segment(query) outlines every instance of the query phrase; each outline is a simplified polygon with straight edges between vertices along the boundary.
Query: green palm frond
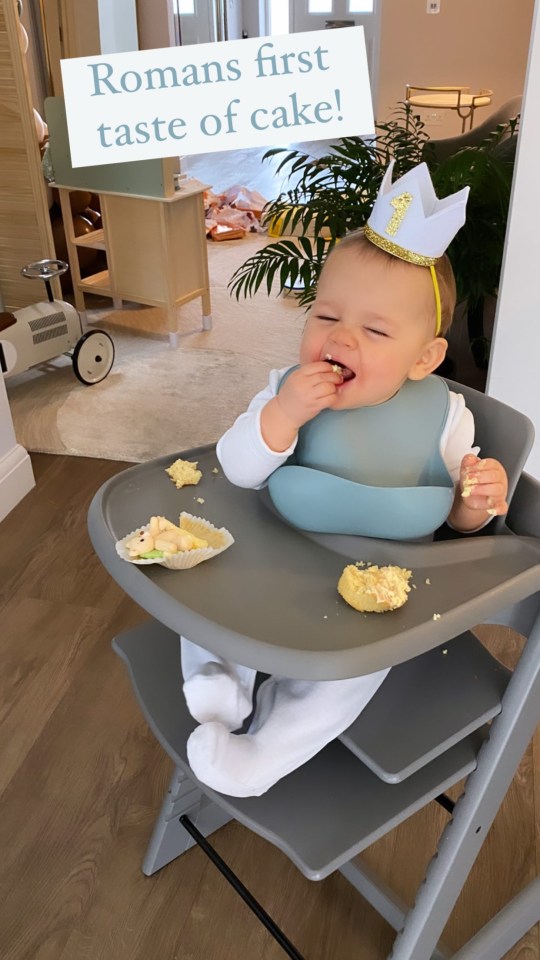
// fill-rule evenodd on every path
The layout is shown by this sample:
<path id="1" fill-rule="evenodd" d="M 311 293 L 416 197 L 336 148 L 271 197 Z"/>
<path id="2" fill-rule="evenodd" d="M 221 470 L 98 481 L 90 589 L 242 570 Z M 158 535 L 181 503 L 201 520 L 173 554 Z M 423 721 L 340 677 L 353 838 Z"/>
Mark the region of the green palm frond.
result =
<path id="1" fill-rule="evenodd" d="M 296 242 L 292 240 L 282 240 L 268 245 L 251 257 L 236 270 L 228 284 L 232 294 L 238 299 L 242 296 L 253 296 L 265 282 L 268 295 L 270 295 L 275 282 L 277 295 L 286 289 L 292 288 L 299 278 L 303 283 L 304 289 L 298 296 L 300 304 L 307 304 L 313 299 L 317 281 L 328 251 L 332 245 L 319 238 L 298 237 Z"/>

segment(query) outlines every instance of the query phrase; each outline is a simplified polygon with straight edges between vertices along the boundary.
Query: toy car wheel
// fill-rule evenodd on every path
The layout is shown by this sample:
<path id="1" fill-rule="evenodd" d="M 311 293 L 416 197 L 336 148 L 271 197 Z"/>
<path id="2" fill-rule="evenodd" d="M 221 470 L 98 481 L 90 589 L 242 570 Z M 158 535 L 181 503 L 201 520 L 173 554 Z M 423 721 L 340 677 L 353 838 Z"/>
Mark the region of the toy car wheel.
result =
<path id="1" fill-rule="evenodd" d="M 75 375 L 84 385 L 92 385 L 102 381 L 109 373 L 114 363 L 115 351 L 113 342 L 109 334 L 101 330 L 93 330 L 84 334 L 78 341 L 74 349 L 72 360 Z"/>

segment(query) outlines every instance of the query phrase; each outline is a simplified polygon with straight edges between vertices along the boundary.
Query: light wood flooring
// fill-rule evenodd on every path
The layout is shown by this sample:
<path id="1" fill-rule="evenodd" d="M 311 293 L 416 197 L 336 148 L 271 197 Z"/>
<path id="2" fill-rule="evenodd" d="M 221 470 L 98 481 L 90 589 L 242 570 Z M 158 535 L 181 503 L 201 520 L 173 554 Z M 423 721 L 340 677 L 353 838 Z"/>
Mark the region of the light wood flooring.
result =
<path id="1" fill-rule="evenodd" d="M 135 702 L 125 670 L 110 648 L 110 637 L 145 617 L 111 580 L 94 555 L 86 533 L 86 509 L 95 490 L 124 465 L 108 461 L 34 455 L 37 487 L 0 526 L 0 958 L 9 960 L 281 960 L 284 954 L 196 847 L 150 879 L 139 868 L 172 766 L 148 729 Z M 215 846 L 309 960 L 384 960 L 390 952 L 393 932 L 339 874 L 317 884 L 306 881 L 278 850 L 237 824 L 230 824 L 213 836 Z M 456 949 L 540 869 L 540 738 L 539 733 L 528 751 L 444 934 Z M 367 858 L 405 899 L 411 899 L 448 814 L 433 803 L 371 849 Z M 511 662 L 521 641 L 507 631 L 483 629 L 482 639 L 507 662 Z M 535 927 L 507 956 L 513 960 L 539 960 L 539 930 Z"/>

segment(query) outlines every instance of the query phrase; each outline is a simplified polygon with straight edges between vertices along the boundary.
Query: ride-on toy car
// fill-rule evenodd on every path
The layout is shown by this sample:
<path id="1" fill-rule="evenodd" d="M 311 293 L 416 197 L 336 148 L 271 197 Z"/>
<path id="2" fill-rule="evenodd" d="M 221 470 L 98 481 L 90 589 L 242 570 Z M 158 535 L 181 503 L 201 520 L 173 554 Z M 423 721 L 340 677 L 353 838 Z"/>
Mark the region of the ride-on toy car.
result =
<path id="1" fill-rule="evenodd" d="M 22 308 L 14 312 L 0 312 L 0 369 L 5 379 L 62 355 L 71 353 L 74 373 L 83 384 L 92 385 L 101 381 L 108 375 L 113 365 L 115 353 L 113 342 L 109 334 L 102 330 L 94 329 L 84 332 L 79 312 L 70 304 L 53 298 L 50 282 L 53 278 L 67 272 L 68 264 L 60 260 L 46 259 L 28 264 L 20 270 L 22 275 L 30 279 L 42 279 L 45 283 L 48 299 Z"/>

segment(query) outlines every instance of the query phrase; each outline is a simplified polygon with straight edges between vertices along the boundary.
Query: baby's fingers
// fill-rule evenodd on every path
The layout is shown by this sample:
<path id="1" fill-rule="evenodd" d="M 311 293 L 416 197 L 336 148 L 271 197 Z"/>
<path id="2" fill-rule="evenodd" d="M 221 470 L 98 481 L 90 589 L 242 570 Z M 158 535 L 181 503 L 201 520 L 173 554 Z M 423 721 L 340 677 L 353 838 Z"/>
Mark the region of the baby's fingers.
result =
<path id="1" fill-rule="evenodd" d="M 476 481 L 467 483 L 467 481 L 464 482 L 461 497 L 466 500 L 493 498 L 504 500 L 506 495 L 506 486 L 498 478 L 493 482 Z"/>
<path id="2" fill-rule="evenodd" d="M 478 470 L 473 469 L 465 472 L 462 477 L 462 485 L 464 490 L 469 489 L 476 492 L 476 487 L 480 485 L 497 484 L 502 485 L 501 471 L 496 468 L 489 469 L 485 468 Z"/>
<path id="3" fill-rule="evenodd" d="M 508 511 L 508 506 L 507 502 L 503 500 L 495 501 L 491 498 L 488 498 L 488 504 L 487 513 L 492 516 L 501 516 L 505 515 Z"/>
<path id="4" fill-rule="evenodd" d="M 485 511 L 492 516 L 503 515 L 507 513 L 508 509 L 508 505 L 502 496 L 482 496 L 472 495 L 466 501 L 467 506 L 472 510 Z"/>

